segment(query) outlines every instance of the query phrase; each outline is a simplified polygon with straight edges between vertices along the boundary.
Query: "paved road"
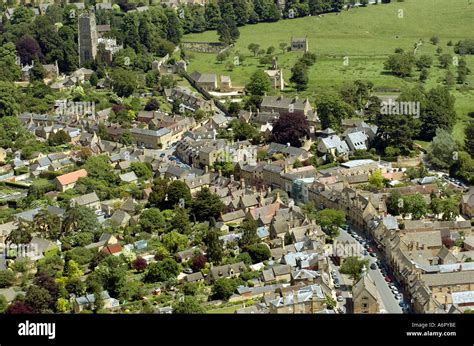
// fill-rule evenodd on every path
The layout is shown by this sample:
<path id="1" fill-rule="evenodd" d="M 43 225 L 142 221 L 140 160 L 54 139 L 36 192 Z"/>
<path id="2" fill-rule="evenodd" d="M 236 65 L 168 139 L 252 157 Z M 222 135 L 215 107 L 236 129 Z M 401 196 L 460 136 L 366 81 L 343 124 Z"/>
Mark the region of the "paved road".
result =
<path id="1" fill-rule="evenodd" d="M 396 300 L 393 294 L 383 276 L 380 269 L 373 270 L 369 268 L 367 268 L 369 276 L 374 282 L 382 302 L 383 307 L 381 307 L 385 312 L 390 313 L 402 313 L 402 309 L 399 305 L 399 301 Z M 342 241 L 346 241 L 359 242 L 344 230 L 340 229 L 340 234 L 337 240 Z M 364 256 L 361 252 L 361 257 L 369 260 L 369 264 L 376 262 L 376 258 L 366 255 Z"/>

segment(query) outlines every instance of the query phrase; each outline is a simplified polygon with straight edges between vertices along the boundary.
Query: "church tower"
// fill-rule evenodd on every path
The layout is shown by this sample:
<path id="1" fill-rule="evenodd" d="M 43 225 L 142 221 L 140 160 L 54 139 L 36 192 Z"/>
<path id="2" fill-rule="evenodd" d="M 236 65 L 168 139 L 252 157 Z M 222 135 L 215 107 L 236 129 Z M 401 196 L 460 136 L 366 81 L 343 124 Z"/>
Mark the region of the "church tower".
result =
<path id="1" fill-rule="evenodd" d="M 78 20 L 78 36 L 79 58 L 79 64 L 82 65 L 85 63 L 94 61 L 96 57 L 97 53 L 97 49 L 98 39 L 96 25 L 95 15 L 93 14 L 85 14 L 80 16 Z"/>

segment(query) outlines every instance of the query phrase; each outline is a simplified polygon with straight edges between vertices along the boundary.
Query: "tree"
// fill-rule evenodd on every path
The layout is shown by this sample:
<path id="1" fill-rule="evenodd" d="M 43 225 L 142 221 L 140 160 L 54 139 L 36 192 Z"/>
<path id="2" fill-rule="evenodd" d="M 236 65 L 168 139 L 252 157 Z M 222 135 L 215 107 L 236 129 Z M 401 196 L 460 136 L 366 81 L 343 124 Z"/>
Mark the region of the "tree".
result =
<path id="1" fill-rule="evenodd" d="M 279 45 L 280 49 L 281 49 L 283 55 L 287 50 L 288 44 L 286 42 L 281 42 Z"/>
<path id="2" fill-rule="evenodd" d="M 427 152 L 427 156 L 431 163 L 435 166 L 442 169 L 447 169 L 453 164 L 455 159 L 457 159 L 457 145 L 452 136 L 449 132 L 443 129 L 439 128 L 436 131 L 436 135 L 430 145 Z"/>
<path id="3" fill-rule="evenodd" d="M 91 86 L 96 87 L 99 81 L 99 79 L 96 72 L 95 72 L 93 73 L 92 73 L 89 79 L 89 82 Z"/>
<path id="4" fill-rule="evenodd" d="M 207 247 L 207 256 L 211 262 L 216 264 L 220 263 L 224 255 L 223 241 L 219 239 L 218 233 L 214 230 L 208 230 L 205 236 L 204 241 Z"/>
<path id="5" fill-rule="evenodd" d="M 167 189 L 168 203 L 167 203 L 170 207 L 174 207 L 179 204 L 182 199 L 184 202 L 184 206 L 188 206 L 192 203 L 192 199 L 189 187 L 187 186 L 185 182 L 178 180 L 173 180 L 169 185 Z"/>
<path id="6" fill-rule="evenodd" d="M 453 73 L 449 70 L 448 70 L 445 76 L 445 77 L 444 81 L 447 87 L 450 88 L 455 85 L 456 81 Z"/>
<path id="7" fill-rule="evenodd" d="M 143 258 L 139 256 L 132 262 L 132 268 L 138 272 L 144 272 L 147 267 L 147 261 Z"/>
<path id="8" fill-rule="evenodd" d="M 9 270 L 0 270 L 0 288 L 4 288 L 12 286 L 15 280 L 15 275 L 13 271 Z"/>
<path id="9" fill-rule="evenodd" d="M 85 206 L 77 205 L 73 207 L 69 206 L 64 215 L 64 220 L 62 224 L 62 234 L 66 235 L 78 232 L 82 232 L 95 233 L 100 227 L 100 225 L 95 214 L 93 210 Z"/>
<path id="10" fill-rule="evenodd" d="M 173 305 L 173 309 L 172 310 L 173 314 L 201 314 L 205 313 L 205 312 L 204 308 L 200 305 L 196 298 L 191 296 L 185 296 L 183 301 L 178 302 Z"/>
<path id="11" fill-rule="evenodd" d="M 7 82 L 0 81 L 0 119 L 4 117 L 13 117 L 18 113 L 19 109 L 19 105 L 15 97 L 15 85 Z M 11 126 L 15 122 L 21 125 L 18 118 L 13 118 Z M 4 123 L 9 120 L 2 120 L 3 124 L 1 125 L 8 125 Z M 14 142 L 16 138 L 10 138 L 10 141 Z M 0 138 L 5 139 L 9 137 L 2 137 Z M 11 134 L 16 137 L 19 135 Z M 0 72 L 2 69 L 0 63 Z M 19 134 L 25 131 L 21 131 L 17 134 Z"/>
<path id="12" fill-rule="evenodd" d="M 118 96 L 123 97 L 127 97 L 133 94 L 137 86 L 135 74 L 131 71 L 126 70 L 122 68 L 118 68 L 113 70 L 111 77 L 112 77 L 112 85 L 114 92 L 116 92 Z"/>
<path id="13" fill-rule="evenodd" d="M 8 303 L 4 295 L 2 294 L 0 294 L 0 314 L 4 313 L 8 306 Z"/>
<path id="14" fill-rule="evenodd" d="M 162 245 L 159 245 L 156 249 L 155 255 L 155 259 L 160 261 L 165 259 L 166 258 L 170 257 L 170 254 L 167 248 Z"/>
<path id="15" fill-rule="evenodd" d="M 60 285 L 56 282 L 55 278 L 47 274 L 43 273 L 37 273 L 33 283 L 39 287 L 46 289 L 49 293 L 51 297 L 50 304 L 50 308 L 54 308 L 55 301 L 57 300 L 60 294 Z"/>
<path id="16" fill-rule="evenodd" d="M 358 80 L 355 81 L 350 83 L 345 83 L 341 89 L 340 93 L 344 101 L 355 109 L 361 110 L 364 109 L 368 102 L 370 101 L 370 95 L 374 85 L 370 82 L 365 82 Z M 378 111 L 380 111 L 380 104 L 379 99 L 372 99 L 371 101 L 378 106 Z"/>
<path id="17" fill-rule="evenodd" d="M 41 81 L 45 78 L 46 74 L 46 72 L 43 66 L 37 58 L 36 57 L 33 61 L 33 66 L 31 70 L 30 71 L 30 79 L 34 81 Z"/>
<path id="18" fill-rule="evenodd" d="M 71 279 L 75 278 L 79 278 L 84 275 L 84 273 L 76 261 L 70 260 L 66 263 L 65 271 L 65 275 Z"/>
<path id="19" fill-rule="evenodd" d="M 421 70 L 424 68 L 430 68 L 433 62 L 431 56 L 424 54 L 422 55 L 420 55 L 416 62 L 416 64 L 417 68 Z"/>
<path id="20" fill-rule="evenodd" d="M 415 63 L 415 57 L 410 53 L 396 53 L 398 54 L 390 55 L 388 59 L 384 64 L 385 69 L 391 71 L 395 75 L 401 77 L 405 77 L 411 75 L 412 70 Z"/>
<path id="21" fill-rule="evenodd" d="M 182 234 L 189 235 L 192 231 L 191 224 L 189 220 L 189 215 L 187 209 L 179 207 L 175 209 L 173 217 L 170 221 L 170 229 L 175 230 Z"/>
<path id="22" fill-rule="evenodd" d="M 248 45 L 248 50 L 253 53 L 254 56 L 256 56 L 258 51 L 259 51 L 260 47 L 260 45 L 258 44 L 252 43 Z"/>
<path id="23" fill-rule="evenodd" d="M 37 286 L 33 285 L 28 288 L 25 297 L 25 303 L 32 307 L 34 311 L 38 313 L 45 312 L 49 307 L 51 300 L 51 296 L 47 290 Z"/>
<path id="24" fill-rule="evenodd" d="M 241 247 L 254 244 L 258 242 L 259 239 L 257 234 L 257 230 L 258 224 L 255 220 L 251 219 L 249 220 L 245 220 L 240 226 L 240 228 L 243 234 L 242 233 L 242 237 L 240 240 Z"/>
<path id="25" fill-rule="evenodd" d="M 327 128 L 329 127 L 337 131 L 342 130 L 341 125 L 342 119 L 351 118 L 355 113 L 354 109 L 337 94 L 333 93 L 327 93 L 319 97 L 316 103 L 317 107 L 318 115 L 321 121 L 322 128 Z"/>
<path id="26" fill-rule="evenodd" d="M 210 191 L 208 188 L 202 188 L 196 195 L 192 202 L 191 207 L 193 213 L 196 219 L 200 221 L 208 221 L 212 217 L 217 218 L 220 214 L 224 208 L 224 205 L 218 196 Z"/>
<path id="27" fill-rule="evenodd" d="M 461 151 L 458 154 L 458 158 L 455 162 L 455 164 L 451 166 L 450 171 L 450 175 L 457 177 L 462 180 L 469 184 L 474 184 L 474 159 L 467 152 Z"/>
<path id="28" fill-rule="evenodd" d="M 84 166 L 88 174 L 88 178 L 92 178 L 103 181 L 109 184 L 115 185 L 118 181 L 117 177 L 109 163 L 109 158 L 104 155 L 99 155 L 97 156 L 92 156 L 87 159 Z"/>
<path id="29" fill-rule="evenodd" d="M 439 59 L 440 67 L 446 69 L 448 68 L 452 61 L 452 56 L 449 54 L 442 54 L 444 55 L 440 55 L 438 59 Z"/>
<path id="30" fill-rule="evenodd" d="M 6 238 L 6 242 L 8 243 L 12 243 L 18 245 L 23 244 L 27 244 L 31 241 L 32 237 L 31 233 L 32 231 L 32 227 L 27 223 L 23 221 L 19 221 L 16 229 L 13 229 L 10 233 Z"/>
<path id="31" fill-rule="evenodd" d="M 459 200 L 455 196 L 451 196 L 446 198 L 440 198 L 436 197 L 432 198 L 431 203 L 431 208 L 434 214 L 442 214 L 442 221 L 454 221 L 459 215 Z"/>
<path id="32" fill-rule="evenodd" d="M 168 183 L 166 180 L 162 179 L 156 179 L 152 187 L 152 191 L 150 194 L 148 201 L 148 205 L 151 207 L 162 207 L 165 201 L 166 196 L 166 192 L 168 188 Z"/>
<path id="33" fill-rule="evenodd" d="M 439 42 L 439 37 L 437 36 L 433 36 L 430 38 L 430 42 L 434 45 L 437 45 Z"/>
<path id="34" fill-rule="evenodd" d="M 69 143 L 71 140 L 71 138 L 67 132 L 62 129 L 55 133 L 51 134 L 48 140 L 50 146 L 54 146 L 63 145 Z"/>
<path id="35" fill-rule="evenodd" d="M 257 144 L 261 141 L 261 137 L 260 133 L 253 125 L 240 120 L 235 119 L 231 121 L 230 126 L 232 130 L 233 138 L 238 141 L 245 140 L 250 140 L 252 143 Z M 231 104 L 236 104 L 235 102 Z"/>
<path id="36" fill-rule="evenodd" d="M 186 249 L 188 243 L 188 239 L 186 235 L 183 235 L 176 231 L 172 231 L 162 236 L 162 239 L 163 245 L 167 248 L 170 253 L 175 253 L 183 250 Z"/>
<path id="37" fill-rule="evenodd" d="M 303 91 L 307 89 L 309 80 L 308 73 L 308 67 L 300 62 L 297 62 L 291 70 L 292 74 L 289 81 L 296 84 L 296 89 L 299 91 Z"/>
<path id="38" fill-rule="evenodd" d="M 22 64 L 30 64 L 34 59 L 39 61 L 44 59 L 41 49 L 38 43 L 34 38 L 29 35 L 23 35 L 16 43 L 16 50 Z"/>
<path id="39" fill-rule="evenodd" d="M 153 172 L 151 168 L 147 163 L 143 162 L 132 162 L 130 166 L 130 169 L 135 173 L 138 178 L 146 180 L 151 179 L 153 176 Z"/>
<path id="40" fill-rule="evenodd" d="M 196 272 L 204 268 L 207 262 L 207 257 L 201 254 L 196 254 L 191 260 L 191 268 Z"/>
<path id="41" fill-rule="evenodd" d="M 58 299 L 55 306 L 57 312 L 60 313 L 66 313 L 70 311 L 71 310 L 71 306 L 68 300 L 64 298 L 58 298 Z"/>
<path id="42" fill-rule="evenodd" d="M 236 288 L 235 281 L 231 279 L 225 278 L 220 278 L 215 281 L 213 286 L 212 287 L 212 294 L 215 299 L 217 299 L 228 300 L 233 294 Z"/>
<path id="43" fill-rule="evenodd" d="M 248 84 L 245 86 L 247 92 L 251 95 L 259 96 L 263 96 L 263 95 L 271 90 L 271 82 L 269 76 L 262 70 L 258 70 L 253 73 Z"/>
<path id="44" fill-rule="evenodd" d="M 16 8 L 11 18 L 11 23 L 17 25 L 17 24 L 28 23 L 32 20 L 34 16 L 33 11 L 29 8 L 22 5 Z"/>
<path id="45" fill-rule="evenodd" d="M 16 301 L 9 305 L 5 312 L 5 314 L 31 314 L 35 313 L 34 309 L 28 304 L 26 302 L 20 301 Z"/>
<path id="46" fill-rule="evenodd" d="M 218 28 L 218 26 L 222 19 L 219 7 L 216 2 L 209 2 L 205 7 L 205 11 L 204 15 L 205 17 L 205 21 L 207 24 L 207 29 L 210 30 L 214 30 Z"/>
<path id="47" fill-rule="evenodd" d="M 419 121 L 409 112 L 397 111 L 391 111 L 387 114 L 381 114 L 387 112 L 382 112 L 378 114 L 375 120 L 376 125 L 379 127 L 375 143 L 380 149 L 384 149 L 388 147 L 392 147 L 400 150 L 403 154 L 407 154 L 413 147 L 413 141 L 419 130 Z M 402 93 L 397 100 L 397 102 L 420 102 L 420 109 L 423 110 L 424 99 L 425 97 L 424 90 L 418 87 L 414 87 L 416 88 L 403 90 Z"/>
<path id="48" fill-rule="evenodd" d="M 369 184 L 379 189 L 384 187 L 385 185 L 384 180 L 385 182 L 385 180 L 381 172 L 381 170 L 376 170 L 370 175 L 368 180 Z"/>
<path id="49" fill-rule="evenodd" d="M 6 81 L 1 83 L 9 84 L 4 82 L 11 82 L 18 80 L 21 74 L 20 66 L 16 65 L 16 51 L 15 46 L 12 42 L 8 42 L 1 46 L 0 47 L 0 81 Z M 14 90 L 14 86 L 10 90 Z"/>
<path id="50" fill-rule="evenodd" d="M 145 111 L 155 111 L 160 109 L 160 105 L 159 101 L 155 98 L 151 98 L 147 103 L 145 106 Z"/>
<path id="51" fill-rule="evenodd" d="M 163 282 L 175 278 L 179 273 L 179 267 L 177 263 L 172 259 L 168 258 L 161 261 L 150 264 L 144 278 L 145 282 Z"/>
<path id="52" fill-rule="evenodd" d="M 368 260 L 358 259 L 360 258 L 353 256 L 352 256 L 345 258 L 341 266 L 340 271 L 341 273 L 349 275 L 354 281 L 356 281 L 360 279 L 362 272 L 364 267 L 367 268 L 369 262 Z"/>
<path id="53" fill-rule="evenodd" d="M 61 219 L 59 216 L 51 214 L 48 210 L 44 209 L 36 214 L 33 219 L 34 223 L 33 224 L 34 232 L 37 232 L 48 239 L 55 240 L 59 238 L 61 234 Z M 39 200 L 39 194 L 43 195 L 48 191 L 42 191 L 42 188 L 37 190 Z M 34 186 L 32 185 L 30 189 Z"/>
<path id="54" fill-rule="evenodd" d="M 228 45 L 232 44 L 233 40 L 231 35 L 230 28 L 227 22 L 225 21 L 221 21 L 218 26 L 217 28 L 218 38 L 219 36 L 219 41 Z"/>
<path id="55" fill-rule="evenodd" d="M 437 128 L 441 128 L 446 130 L 451 131 L 456 121 L 455 100 L 454 96 L 451 95 L 446 87 L 435 87 L 428 92 L 426 96 L 426 100 L 420 117 L 421 125 L 420 137 L 425 140 L 431 140 L 436 134 Z"/>
<path id="56" fill-rule="evenodd" d="M 467 77 L 470 73 L 471 72 L 469 68 L 467 68 L 467 64 L 465 59 L 460 59 L 458 63 L 457 70 L 457 82 L 460 84 L 464 84 L 466 81 Z"/>
<path id="57" fill-rule="evenodd" d="M 346 221 L 346 216 L 344 212 L 339 210 L 331 209 L 324 209 L 316 212 L 315 217 L 316 221 L 328 235 L 329 237 L 333 238 L 337 237 L 339 233 L 339 229 Z"/>
<path id="58" fill-rule="evenodd" d="M 162 213 L 159 209 L 155 208 L 150 208 L 143 211 L 140 217 L 139 224 L 142 231 L 149 233 L 156 233 L 160 232 L 160 233 L 164 231 L 165 223 L 165 219 Z"/>
<path id="59" fill-rule="evenodd" d="M 428 208 L 425 200 L 422 195 L 417 193 L 412 195 L 405 196 L 403 199 L 403 214 L 411 214 L 413 220 L 417 220 L 421 219 L 425 215 L 428 213 Z"/>
<path id="60" fill-rule="evenodd" d="M 114 256 L 108 256 L 102 260 L 93 273 L 88 276 L 95 275 L 88 281 L 97 289 L 94 293 L 98 293 L 97 288 L 101 286 L 110 293 L 111 296 L 119 296 L 123 288 L 127 283 L 127 267 L 121 258 Z"/>
<path id="61" fill-rule="evenodd" d="M 253 263 L 259 263 L 269 259 L 271 255 L 270 249 L 267 245 L 262 243 L 257 243 L 259 244 L 252 244 L 245 247 L 246 253 L 247 251 L 251 258 Z"/>
<path id="62" fill-rule="evenodd" d="M 215 161 L 213 165 L 213 167 L 215 171 L 219 171 L 225 176 L 229 176 L 234 173 L 234 166 L 232 163 L 232 162 L 225 160 L 221 161 Z"/>
<path id="63" fill-rule="evenodd" d="M 285 144 L 290 143 L 291 146 L 297 147 L 301 147 L 302 141 L 305 137 L 309 135 L 309 125 L 307 120 L 303 113 L 293 113 L 287 112 L 289 113 L 282 113 L 279 118 L 275 123 L 272 130 L 272 140 L 278 143 Z"/>
<path id="64" fill-rule="evenodd" d="M 466 150 L 470 155 L 474 157 L 474 120 L 470 120 L 464 130 L 465 138 L 465 140 L 464 145 Z"/>
<path id="65" fill-rule="evenodd" d="M 425 82 L 428 78 L 429 76 L 429 72 L 426 68 L 422 68 L 420 74 L 419 79 L 421 82 Z"/>
<path id="66" fill-rule="evenodd" d="M 219 41 L 227 44 L 230 45 L 236 42 L 236 40 L 240 37 L 240 33 L 235 21 L 231 16 L 225 16 L 221 22 L 219 24 L 217 28 L 217 32 L 219 37 Z"/>

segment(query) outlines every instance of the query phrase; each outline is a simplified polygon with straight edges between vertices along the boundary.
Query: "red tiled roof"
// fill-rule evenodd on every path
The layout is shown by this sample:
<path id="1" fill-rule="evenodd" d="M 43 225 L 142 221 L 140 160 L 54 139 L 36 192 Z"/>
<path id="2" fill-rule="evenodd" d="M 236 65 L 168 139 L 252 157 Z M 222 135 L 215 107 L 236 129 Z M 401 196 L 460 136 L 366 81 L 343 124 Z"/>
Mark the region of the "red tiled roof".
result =
<path id="1" fill-rule="evenodd" d="M 102 251 L 103 252 L 107 254 L 113 254 L 118 253 L 122 251 L 122 246 L 119 244 L 111 244 L 113 245 L 109 245 L 103 248 Z"/>
<path id="2" fill-rule="evenodd" d="M 80 169 L 80 170 L 69 173 L 59 176 L 56 178 L 62 186 L 63 185 L 67 185 L 73 183 L 75 183 L 78 179 L 83 177 L 87 177 L 87 171 L 84 169 Z"/>

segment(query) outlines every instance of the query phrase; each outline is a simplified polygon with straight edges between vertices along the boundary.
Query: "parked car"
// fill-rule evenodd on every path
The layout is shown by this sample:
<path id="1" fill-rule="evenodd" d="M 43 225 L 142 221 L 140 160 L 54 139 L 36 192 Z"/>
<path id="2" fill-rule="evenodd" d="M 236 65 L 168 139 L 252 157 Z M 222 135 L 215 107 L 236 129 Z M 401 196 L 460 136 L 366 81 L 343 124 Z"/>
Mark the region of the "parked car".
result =
<path id="1" fill-rule="evenodd" d="M 370 256 L 375 257 L 378 255 L 374 252 L 372 252 L 371 251 Z"/>
<path id="2" fill-rule="evenodd" d="M 373 262 L 370 266 L 370 269 L 375 270 L 377 269 L 377 265 L 374 263 Z"/>
<path id="3" fill-rule="evenodd" d="M 395 295 L 395 298 L 400 301 L 403 299 L 403 295 L 400 293 L 399 293 Z"/>
<path id="4" fill-rule="evenodd" d="M 340 284 L 339 283 L 335 283 L 334 286 L 336 288 L 340 288 Z"/>
<path id="5" fill-rule="evenodd" d="M 384 277 L 385 281 L 390 283 L 392 281 L 390 277 L 388 275 Z"/>
<path id="6" fill-rule="evenodd" d="M 338 302 L 343 302 L 344 301 L 344 297 L 342 296 L 338 296 L 337 299 Z"/>
<path id="7" fill-rule="evenodd" d="M 399 293 L 398 289 L 396 288 L 392 288 L 392 292 L 394 295 L 398 295 Z"/>

